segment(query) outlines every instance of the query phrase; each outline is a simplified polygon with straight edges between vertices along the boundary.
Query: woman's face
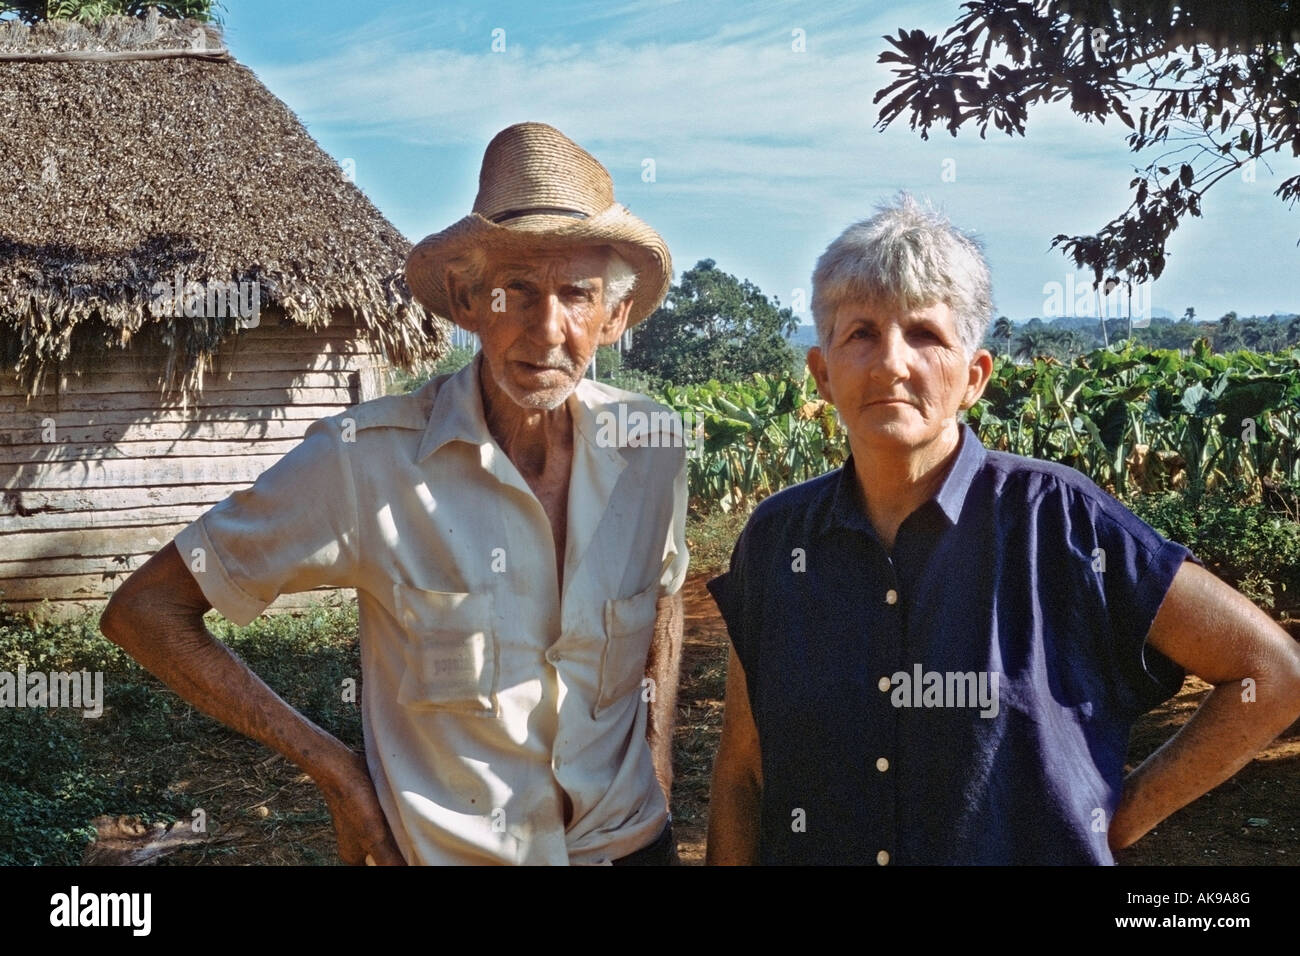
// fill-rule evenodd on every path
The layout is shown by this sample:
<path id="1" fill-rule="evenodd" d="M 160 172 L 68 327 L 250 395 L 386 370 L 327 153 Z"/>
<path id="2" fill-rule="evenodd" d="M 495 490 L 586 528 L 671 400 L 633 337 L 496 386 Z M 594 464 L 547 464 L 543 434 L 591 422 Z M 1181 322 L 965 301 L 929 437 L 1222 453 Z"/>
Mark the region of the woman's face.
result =
<path id="1" fill-rule="evenodd" d="M 992 361 L 988 351 L 980 350 L 968 358 L 958 335 L 954 314 L 946 304 L 938 303 L 910 311 L 879 304 L 845 303 L 837 307 L 827 348 L 813 347 L 807 359 L 823 396 L 837 407 L 856 451 L 892 454 L 921 451 L 951 430 L 955 435 L 958 410 L 970 407 L 980 397 L 991 373 Z"/>

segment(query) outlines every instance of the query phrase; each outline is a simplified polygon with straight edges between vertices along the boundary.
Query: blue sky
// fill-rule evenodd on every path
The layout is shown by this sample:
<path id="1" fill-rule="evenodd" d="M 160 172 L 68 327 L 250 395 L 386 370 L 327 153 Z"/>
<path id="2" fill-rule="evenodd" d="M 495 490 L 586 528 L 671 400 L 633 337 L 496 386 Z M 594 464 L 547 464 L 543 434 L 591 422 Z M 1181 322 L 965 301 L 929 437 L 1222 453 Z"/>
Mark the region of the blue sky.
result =
<path id="1" fill-rule="evenodd" d="M 877 61 L 886 34 L 904 28 L 940 32 L 956 18 L 959 2 L 867 5 L 831 2 L 628 2 L 468 3 L 223 0 L 222 17 L 230 50 L 292 108 L 328 154 L 355 167 L 356 182 L 395 225 L 413 241 L 466 215 L 473 201 L 483 148 L 498 129 L 521 120 L 549 121 L 591 151 L 611 170 L 618 199 L 665 235 L 678 274 L 706 257 L 788 304 L 806 297 L 814 259 L 840 231 L 902 188 L 926 197 L 984 242 L 993 273 L 997 312 L 1018 319 L 1044 314 L 1047 284 L 1091 281 L 1048 245 L 1056 233 L 1091 233 L 1126 206 L 1135 157 L 1124 146 L 1124 126 L 1080 123 L 1062 104 L 1032 112 L 1025 139 L 964 129 L 956 139 L 939 131 L 925 142 L 903 122 L 877 132 L 873 94 L 893 78 Z M 1290 211 L 1271 193 L 1300 167 L 1294 160 L 1258 168 L 1255 183 L 1231 176 L 1206 196 L 1203 219 L 1187 221 L 1171 240 L 1166 274 L 1148 291 L 1151 310 L 1179 315 L 1191 305 L 1201 318 L 1300 311 L 1294 278 L 1300 271 L 1300 209 Z M 654 182 L 642 181 L 647 158 L 654 161 Z M 803 31 L 805 51 L 793 50 L 795 30 Z"/>

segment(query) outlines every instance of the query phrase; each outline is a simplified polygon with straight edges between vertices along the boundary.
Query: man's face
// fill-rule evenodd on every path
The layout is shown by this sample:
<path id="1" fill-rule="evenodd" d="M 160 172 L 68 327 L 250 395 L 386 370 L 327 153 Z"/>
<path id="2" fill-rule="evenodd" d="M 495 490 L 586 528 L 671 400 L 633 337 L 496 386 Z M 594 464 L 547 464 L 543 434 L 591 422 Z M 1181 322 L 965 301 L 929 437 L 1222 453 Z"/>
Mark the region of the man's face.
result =
<path id="1" fill-rule="evenodd" d="M 604 304 L 605 273 L 608 255 L 604 247 L 579 247 L 575 249 L 506 254 L 488 259 L 480 294 L 470 298 L 469 309 L 482 346 L 485 365 L 495 384 L 522 408 L 549 410 L 559 407 L 577 386 L 598 346 L 613 343 L 621 335 L 631 306 L 628 299 L 608 311 Z M 458 297 L 453 291 L 453 308 Z"/>
<path id="2" fill-rule="evenodd" d="M 981 349 L 968 359 L 958 336 L 952 309 L 941 303 L 910 311 L 879 304 L 845 303 L 836 310 L 828 347 L 810 349 L 808 360 L 822 394 L 837 407 L 856 451 L 888 454 L 921 449 L 940 438 L 947 428 L 956 428 L 956 413 L 979 399 L 991 373 L 992 363 L 990 353 Z"/>

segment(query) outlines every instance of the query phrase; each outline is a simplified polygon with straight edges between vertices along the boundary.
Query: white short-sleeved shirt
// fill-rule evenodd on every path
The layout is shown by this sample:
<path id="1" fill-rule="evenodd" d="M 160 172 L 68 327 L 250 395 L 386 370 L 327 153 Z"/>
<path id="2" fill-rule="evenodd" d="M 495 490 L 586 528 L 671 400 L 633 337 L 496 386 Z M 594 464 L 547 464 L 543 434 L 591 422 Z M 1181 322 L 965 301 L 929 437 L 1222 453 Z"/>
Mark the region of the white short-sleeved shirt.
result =
<path id="1" fill-rule="evenodd" d="M 303 442 L 246 489 L 231 496 L 178 534 L 175 542 L 211 604 L 234 622 L 246 625 L 279 595 L 324 586 L 356 587 L 359 600 L 364 738 L 369 769 L 399 848 L 410 863 L 602 863 L 653 842 L 668 815 L 646 740 L 648 694 L 642 684 L 658 598 L 677 592 L 686 574 L 686 474 L 682 435 L 664 408 L 644 397 L 583 380 L 567 401 L 574 423 L 563 597 L 558 592 L 552 532 L 542 505 L 487 430 L 479 388 L 481 355 L 458 374 L 437 378 L 409 396 L 382 397 L 311 425 Z M 562 810 L 566 792 L 574 810 L 566 831 Z"/>

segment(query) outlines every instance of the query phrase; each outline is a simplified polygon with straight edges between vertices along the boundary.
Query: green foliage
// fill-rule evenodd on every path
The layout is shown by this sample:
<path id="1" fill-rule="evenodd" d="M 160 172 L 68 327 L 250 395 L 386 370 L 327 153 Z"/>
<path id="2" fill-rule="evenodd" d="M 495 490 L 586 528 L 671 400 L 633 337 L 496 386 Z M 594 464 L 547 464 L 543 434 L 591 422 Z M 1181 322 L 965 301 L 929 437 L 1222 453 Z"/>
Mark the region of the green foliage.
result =
<path id="1" fill-rule="evenodd" d="M 139 813 L 166 817 L 181 811 L 164 783 L 148 794 L 123 784 L 119 769 L 111 766 L 117 750 L 108 740 L 118 743 L 135 732 L 128 717 L 108 704 L 136 698 L 143 672 L 118 648 L 99 636 L 93 616 L 62 625 L 32 624 L 24 617 L 0 613 L 0 669 L 14 674 L 20 666 L 30 671 L 104 671 L 105 711 L 99 719 L 85 719 L 78 710 L 0 708 L 0 865 L 79 864 L 83 847 L 95 833 L 89 821 L 103 813 Z M 141 721 L 141 731 L 150 725 Z"/>
<path id="2" fill-rule="evenodd" d="M 1280 316 L 1238 318 L 1236 313 L 1228 313 L 1215 324 L 1193 321 L 1194 309 L 1188 309 L 1188 313 L 1177 321 L 1164 317 L 1153 318 L 1148 326 L 1129 329 L 1126 318 L 1108 318 L 1103 337 L 1100 318 L 1087 316 L 1058 316 L 1048 323 L 1037 317 L 1017 325 L 1002 317 L 987 333 L 982 346 L 996 355 L 1009 355 L 1019 359 L 1050 357 L 1065 361 L 1128 338 L 1134 346 L 1158 349 L 1191 350 L 1197 338 L 1208 337 L 1216 353 L 1228 353 L 1246 349 L 1262 353 L 1279 352 L 1300 344 L 1300 317 Z"/>
<path id="3" fill-rule="evenodd" d="M 625 359 L 625 364 L 668 382 L 686 386 L 712 380 L 730 381 L 754 373 L 780 374 L 791 369 L 796 355 L 786 339 L 799 323 L 790 308 L 781 308 L 778 301 L 769 300 L 756 285 L 717 269 L 712 259 L 705 259 L 685 273 L 670 290 L 662 306 L 634 331 L 634 346 Z"/>
<path id="4" fill-rule="evenodd" d="M 1251 503 L 1252 488 L 1235 484 L 1211 491 L 1138 495 L 1129 504 L 1136 514 L 1166 537 L 1186 545 L 1212 570 L 1258 604 L 1267 608 L 1300 606 L 1300 522 L 1260 501 Z M 1300 490 L 1299 486 L 1291 489 L 1291 501 Z"/>
<path id="5" fill-rule="evenodd" d="M 188 818 L 195 798 L 174 788 L 194 752 L 232 734 L 184 702 L 98 633 L 97 617 L 89 616 L 61 624 L 42 624 L 0 610 L 0 671 L 103 671 L 104 713 L 98 719 L 86 719 L 78 710 L 0 708 L 0 865 L 77 864 L 94 831 L 89 822 L 99 815 L 138 815 L 150 821 Z M 210 614 L 209 627 L 290 703 L 351 747 L 362 746 L 359 706 L 343 701 L 342 680 L 351 677 L 361 684 L 355 605 L 341 608 L 319 608 L 303 615 L 262 618 L 243 629 Z"/>
<path id="6" fill-rule="evenodd" d="M 471 361 L 477 350 L 469 347 L 454 347 L 436 362 L 419 368 L 412 372 L 397 369 L 390 373 L 387 394 L 406 394 L 416 390 L 437 376 L 457 372 Z"/>
<path id="7" fill-rule="evenodd" d="M 351 746 L 360 746 L 362 739 L 359 706 L 343 701 L 343 681 L 351 677 L 359 690 L 361 678 L 356 604 L 333 607 L 318 604 L 306 613 L 263 616 L 241 628 L 211 612 L 207 623 L 213 634 L 229 646 L 277 692 L 308 717 Z"/>
<path id="8" fill-rule="evenodd" d="M 597 380 L 621 389 L 645 395 L 654 394 L 660 390 L 662 383 L 655 377 L 638 369 L 628 367 L 625 363 L 623 354 L 611 346 L 601 346 L 593 359 Z"/>
<path id="9" fill-rule="evenodd" d="M 1189 547 L 1219 573 L 1267 606 L 1300 602 L 1300 359 L 1300 350 L 1269 356 L 1248 352 L 1217 356 L 1202 339 L 1189 355 L 1128 345 L 1118 350 L 1097 350 L 1068 364 L 1042 357 L 1018 365 L 999 355 L 983 398 L 966 416 L 986 447 L 1070 465 L 1152 517 L 1151 524 Z M 735 383 L 666 388 L 656 397 L 705 429 L 703 445 L 687 462 L 692 511 L 705 520 L 718 512 L 744 514 L 764 496 L 837 467 L 848 456 L 847 437 L 833 409 L 817 397 L 810 377 L 755 375 Z"/>
<path id="10" fill-rule="evenodd" d="M 717 575 L 726 571 L 736 542 L 748 519 L 749 510 L 737 509 L 726 512 L 716 509 L 705 513 L 692 513 L 688 515 L 687 536 L 691 574 Z"/>
<path id="11" fill-rule="evenodd" d="M 988 447 L 1069 464 L 1119 495 L 1129 490 L 1160 491 L 1175 488 L 1213 488 L 1239 481 L 1261 493 L 1265 481 L 1300 482 L 1300 351 L 1268 356 L 1243 351 L 1230 356 L 1213 354 L 1204 340 L 1198 340 L 1190 355 L 1129 345 L 1119 350 L 1098 350 L 1067 365 L 1046 357 L 1018 366 L 998 357 L 991 383 L 967 417 Z"/>
<path id="12" fill-rule="evenodd" d="M 702 445 L 688 459 L 688 485 L 693 506 L 699 511 L 744 509 L 756 500 L 789 485 L 812 478 L 842 463 L 847 456 L 847 440 L 834 409 L 817 395 L 811 374 L 796 378 L 787 371 L 777 375 L 754 374 L 745 380 L 724 385 L 715 380 L 699 385 L 667 386 L 657 399 L 680 413 L 687 425 L 703 427 Z"/>
<path id="13" fill-rule="evenodd" d="M 1300 8 L 1286 1 L 1223 3 L 1218 0 L 1047 0 L 1035 3 L 977 0 L 962 4 L 955 24 L 941 37 L 901 29 L 878 62 L 893 64 L 897 79 L 875 95 L 881 129 L 905 114 L 924 139 L 935 126 L 954 134 L 969 122 L 984 136 L 990 125 L 1010 135 L 1024 135 L 1030 106 L 1065 101 L 1084 122 L 1116 118 L 1128 128 L 1127 143 L 1132 153 L 1147 153 L 1147 165 L 1128 183 L 1134 197 L 1126 210 L 1090 236 L 1057 235 L 1052 242 L 1097 276 L 1120 275 L 1139 281 L 1158 278 L 1164 269 L 1167 238 L 1186 216 L 1200 217 L 1203 194 L 1238 169 L 1270 155 L 1293 156 L 1300 148 L 1300 46 L 1294 41 L 1300 26 Z M 1275 193 L 1289 204 L 1300 198 L 1300 174 L 1281 182 Z"/>
<path id="14" fill-rule="evenodd" d="M 61 19 L 74 20 L 93 25 L 112 15 L 144 16 L 150 6 L 157 6 L 162 17 L 191 19 L 201 21 L 217 21 L 216 10 L 222 5 L 214 0 L 27 0 L 27 2 L 0 2 L 0 15 L 10 14 L 27 23 Z"/>

